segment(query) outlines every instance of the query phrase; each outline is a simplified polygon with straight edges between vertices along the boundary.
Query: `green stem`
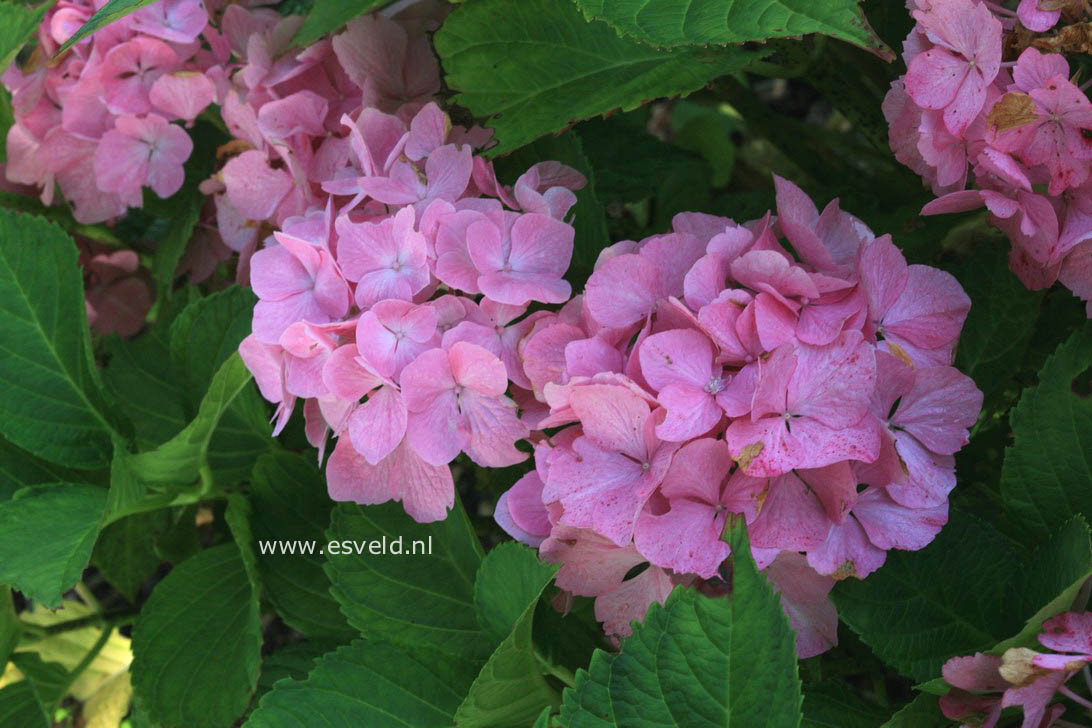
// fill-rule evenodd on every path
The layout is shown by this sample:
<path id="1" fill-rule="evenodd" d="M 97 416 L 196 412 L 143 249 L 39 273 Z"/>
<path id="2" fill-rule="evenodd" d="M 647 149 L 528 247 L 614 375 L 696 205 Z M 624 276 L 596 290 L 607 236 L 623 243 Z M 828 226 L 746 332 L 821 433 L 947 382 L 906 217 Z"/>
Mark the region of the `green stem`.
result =
<path id="1" fill-rule="evenodd" d="M 555 664 L 548 660 L 536 651 L 535 656 L 546 673 L 551 675 L 570 688 L 575 688 L 576 684 L 576 678 L 574 674 L 566 668 L 560 665 Z"/>

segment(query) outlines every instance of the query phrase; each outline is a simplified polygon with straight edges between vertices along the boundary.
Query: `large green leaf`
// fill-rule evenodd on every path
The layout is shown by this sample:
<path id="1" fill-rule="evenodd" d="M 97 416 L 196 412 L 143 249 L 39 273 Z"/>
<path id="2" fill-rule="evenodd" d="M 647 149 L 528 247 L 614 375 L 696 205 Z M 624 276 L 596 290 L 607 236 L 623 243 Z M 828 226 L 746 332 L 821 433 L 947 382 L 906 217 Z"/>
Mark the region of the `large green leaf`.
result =
<path id="1" fill-rule="evenodd" d="M 330 591 L 330 579 L 323 570 L 324 559 L 319 552 L 325 542 L 325 531 L 330 521 L 331 504 L 325 492 L 325 481 L 311 456 L 277 452 L 262 456 L 254 465 L 250 497 L 254 510 L 251 521 L 259 568 L 266 596 L 287 625 L 308 636 L 350 640 L 357 634 L 348 625 Z M 276 546 L 291 546 L 293 553 L 277 552 Z M 313 553 L 304 553 L 304 548 L 311 548 Z"/>
<path id="2" fill-rule="evenodd" d="M 48 728 L 52 725 L 52 721 L 48 719 L 29 681 L 23 680 L 6 686 L 0 690 L 0 725 L 7 726 L 19 726 L 19 728 Z"/>
<path id="3" fill-rule="evenodd" d="M 270 691 L 277 682 L 284 679 L 303 681 L 315 666 L 317 661 L 324 655 L 337 649 L 340 645 L 324 641 L 305 640 L 288 644 L 263 658 L 257 692 L 259 697 Z"/>
<path id="4" fill-rule="evenodd" d="M 587 22 L 573 4 L 556 0 L 475 0 L 457 7 L 434 37 L 446 74 L 447 85 L 460 93 L 453 99 L 480 117 L 488 117 L 499 141 L 493 152 L 501 155 L 579 120 L 620 109 L 628 110 L 659 97 L 685 95 L 702 87 L 716 77 L 740 70 L 766 52 L 742 48 L 660 50 L 620 36 L 604 22 Z"/>
<path id="5" fill-rule="evenodd" d="M 140 588 L 155 573 L 161 561 L 154 548 L 156 537 L 167 528 L 168 521 L 167 514 L 163 510 L 131 515 L 111 523 L 103 529 L 95 545 L 92 560 L 108 581 L 132 602 L 136 603 Z"/>
<path id="6" fill-rule="evenodd" d="M 293 46 L 304 47 L 310 45 L 326 34 L 337 31 L 358 15 L 375 11 L 389 4 L 393 0 L 356 0 L 352 2 L 341 0 L 315 0 L 309 11 L 303 24 L 293 39 Z"/>
<path id="7" fill-rule="evenodd" d="M 843 40 L 877 53 L 890 60 L 895 57 L 872 30 L 859 7 L 859 0 L 574 0 L 588 18 L 603 20 L 623 34 L 657 46 L 732 44 L 819 33 Z"/>
<path id="8" fill-rule="evenodd" d="M 107 388 L 127 416 L 135 423 L 135 441 L 139 448 L 146 450 L 155 448 L 170 439 L 185 426 L 187 419 L 183 408 L 181 382 L 171 369 L 167 336 L 168 328 L 163 322 L 157 322 L 132 339 L 108 338 L 105 347 L 110 359 L 102 374 Z"/>
<path id="9" fill-rule="evenodd" d="M 94 13 L 88 21 L 59 48 L 53 57 L 58 57 L 84 38 L 127 15 L 155 2 L 157 0 L 111 0 Z"/>
<path id="10" fill-rule="evenodd" d="M 32 485 L 60 482 L 78 482 L 84 479 L 85 473 L 79 473 L 40 459 L 0 437 L 0 501 L 8 500 L 21 488 Z"/>
<path id="11" fill-rule="evenodd" d="M 257 299 L 252 290 L 239 286 L 232 287 L 192 302 L 182 310 L 170 324 L 170 360 L 178 383 L 188 404 L 194 408 L 205 393 L 215 372 L 237 349 L 243 338 L 250 333 L 252 312 Z"/>
<path id="12" fill-rule="evenodd" d="M 111 434 L 116 430 L 106 412 L 98 372 L 92 360 L 82 286 L 75 243 L 59 227 L 39 218 L 0 209 L 0 388 L 5 392 L 0 401 L 0 431 L 8 440 L 39 457 L 71 467 L 94 468 L 108 464 L 111 449 Z"/>
<path id="13" fill-rule="evenodd" d="M 887 718 L 888 712 L 874 703 L 867 702 L 844 682 L 831 680 L 804 685 L 803 709 L 804 717 L 802 728 L 874 728 Z"/>
<path id="14" fill-rule="evenodd" d="M 980 244 L 957 273 L 960 282 L 972 300 L 972 306 L 961 334 L 956 363 L 960 370 L 972 378 L 985 395 L 987 413 L 999 409 L 999 397 L 1012 380 L 1013 372 L 1019 368 L 1035 329 L 1043 295 L 1041 291 L 1030 291 L 1014 276 L 1010 274 L 1006 257 L 994 245 Z"/>
<path id="15" fill-rule="evenodd" d="M 1011 414 L 1013 445 L 1006 450 L 1002 474 L 1001 490 L 1004 504 L 1010 515 L 1009 520 L 1021 530 L 1029 542 L 1041 541 L 1077 513 L 1092 519 L 1092 396 L 1092 322 L 1088 322 L 1057 349 L 1040 371 L 1038 385 L 1025 391 Z"/>
<path id="16" fill-rule="evenodd" d="M 398 502 L 366 507 L 344 503 L 334 509 L 327 540 L 338 543 L 336 555 L 327 551 L 327 572 L 333 585 L 332 590 L 350 624 L 371 638 L 412 646 L 424 644 L 456 654 L 486 657 L 493 645 L 483 638 L 474 609 L 473 586 L 481 558 L 481 547 L 460 504 L 456 504 L 445 520 L 421 525 L 409 517 Z M 370 553 L 371 542 L 388 543 L 401 540 L 403 555 Z M 408 554 L 414 540 L 431 546 L 431 554 Z"/>
<path id="17" fill-rule="evenodd" d="M 456 725 L 463 728 L 522 728 L 532 722 L 546 707 L 559 705 L 559 696 L 544 679 L 532 641 L 534 615 L 538 599 L 557 570 L 556 566 L 541 563 L 534 552 L 522 544 L 510 542 L 494 548 L 483 560 L 475 585 L 475 604 L 482 629 L 486 637 L 500 642 L 474 682 L 456 714 Z"/>
<path id="18" fill-rule="evenodd" d="M 321 658 L 304 682 L 281 680 L 266 694 L 245 724 L 245 728 L 312 728 L 316 726 L 356 726 L 372 728 L 451 728 L 455 712 L 475 673 L 475 667 L 455 656 L 434 650 L 422 644 L 409 649 L 371 640 L 359 640 Z"/>
<path id="19" fill-rule="evenodd" d="M 7 68 L 27 40 L 39 26 L 45 14 L 53 4 L 53 0 L 42 3 L 38 8 L 30 8 L 5 0 L 0 3 L 0 68 Z"/>
<path id="20" fill-rule="evenodd" d="M 258 602 L 237 547 L 230 543 L 208 549 L 178 565 L 152 592 L 133 628 L 134 660 L 131 669 L 134 689 L 144 708 L 164 728 L 220 728 L 231 725 L 244 712 L 256 687 L 260 665 L 261 634 Z"/>
<path id="21" fill-rule="evenodd" d="M 886 565 L 864 580 L 848 579 L 837 584 L 834 595 L 841 619 L 858 633 L 881 659 L 918 682 L 938 676 L 942 663 L 951 657 L 985 650 L 1016 631 L 1022 621 L 1011 616 L 1005 608 L 1006 586 L 1020 567 L 1020 556 L 1016 548 L 990 525 L 953 508 L 949 522 L 929 546 L 918 552 L 889 551 Z"/>
<path id="22" fill-rule="evenodd" d="M 738 526 L 729 533 L 734 555 L 731 598 L 708 598 L 690 589 L 676 588 L 662 607 L 655 603 L 607 667 L 593 660 L 593 671 L 578 673 L 576 688 L 567 690 L 561 719 L 571 726 L 693 726 L 698 715 L 703 725 L 734 726 L 797 726 L 801 719 L 801 686 L 798 678 L 794 636 L 777 598 L 750 558 L 744 527 Z M 585 685 L 589 680 L 598 684 L 594 689 Z"/>
<path id="23" fill-rule="evenodd" d="M 51 484 L 30 487 L 19 492 L 14 499 L 0 504 L 0 584 L 10 584 L 29 598 L 53 608 L 60 606 L 62 594 L 78 581 L 89 561 L 105 510 L 106 489 L 81 484 Z"/>
<path id="24" fill-rule="evenodd" d="M 208 391 L 202 400 L 196 416 L 182 431 L 154 450 L 133 455 L 129 459 L 128 466 L 136 478 L 142 482 L 156 484 L 183 484 L 192 483 L 207 465 L 206 457 L 210 441 L 221 418 L 235 399 L 251 379 L 251 375 L 238 355 L 234 354 L 220 366 L 212 378 Z"/>
<path id="25" fill-rule="evenodd" d="M 15 611 L 10 586 L 0 586 L 0 664 L 6 664 L 8 659 L 18 642 L 21 632 L 21 625 Z"/>

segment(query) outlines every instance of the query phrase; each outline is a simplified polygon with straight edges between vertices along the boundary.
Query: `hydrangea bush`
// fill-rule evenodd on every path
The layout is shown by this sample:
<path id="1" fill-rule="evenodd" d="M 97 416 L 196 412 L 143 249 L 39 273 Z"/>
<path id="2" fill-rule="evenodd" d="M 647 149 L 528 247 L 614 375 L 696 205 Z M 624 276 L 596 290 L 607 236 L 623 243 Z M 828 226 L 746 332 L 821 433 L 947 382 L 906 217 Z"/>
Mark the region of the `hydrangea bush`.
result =
<path id="1" fill-rule="evenodd" d="M 0 534 L 0 714 L 15 727 L 289 728 L 302 725 L 602 728 L 606 726 L 1075 726 L 1091 721 L 1092 449 L 1090 290 L 1087 139 L 1092 117 L 1083 84 L 1089 6 L 1082 0 L 817 0 L 808 6 L 760 0 L 730 11 L 720 2 L 546 0 L 223 2 L 219 0 L 61 0 L 35 7 L 0 1 L 5 144 L 0 210 Z"/>

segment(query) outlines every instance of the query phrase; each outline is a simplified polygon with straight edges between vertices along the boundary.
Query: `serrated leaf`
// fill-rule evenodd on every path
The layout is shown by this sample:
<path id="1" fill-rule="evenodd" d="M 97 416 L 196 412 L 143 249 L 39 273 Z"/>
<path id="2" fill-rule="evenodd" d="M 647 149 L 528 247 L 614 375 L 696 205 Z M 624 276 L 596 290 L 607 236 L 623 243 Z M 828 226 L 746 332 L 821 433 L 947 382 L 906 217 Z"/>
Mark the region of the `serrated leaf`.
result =
<path id="1" fill-rule="evenodd" d="M 583 699 L 566 698 L 561 717 L 571 726 L 677 726 L 694 724 L 694 716 L 701 716 L 702 723 L 723 726 L 800 725 L 801 687 L 797 672 L 794 636 L 778 600 L 751 560 L 744 527 L 732 528 L 729 539 L 734 556 L 731 598 L 710 598 L 681 587 L 675 589 L 663 605 L 654 604 L 630 637 L 626 638 L 607 670 L 600 664 L 594 672 L 579 674 L 575 692 L 585 691 Z M 600 680 L 608 673 L 607 686 L 591 690 L 583 685 L 590 680 Z"/>
<path id="2" fill-rule="evenodd" d="M 147 450 L 157 447 L 179 432 L 186 424 L 187 418 L 182 405 L 182 391 L 179 378 L 171 371 L 166 334 L 169 328 L 160 321 L 131 339 L 109 337 L 104 346 L 111 359 L 103 371 L 105 384 L 125 414 L 135 423 L 135 440 L 139 448 Z"/>
<path id="3" fill-rule="evenodd" d="M 618 725 L 614 716 L 609 689 L 611 666 L 617 654 L 599 650 L 595 650 L 587 670 L 578 670 L 575 687 L 564 690 L 561 712 L 562 723 L 569 728 L 611 728 Z"/>
<path id="4" fill-rule="evenodd" d="M 281 680 L 265 696 L 245 724 L 245 728 L 310 728 L 316 725 L 345 726 L 366 726 L 370 728 L 451 728 L 454 714 L 474 675 L 475 667 L 457 657 L 420 645 L 407 649 L 369 640 L 358 640 L 321 658 L 306 680 L 299 682 Z"/>
<path id="5" fill-rule="evenodd" d="M 53 6 L 53 0 L 49 0 L 36 8 L 30 8 L 7 1 L 0 2 L 0 68 L 7 68 L 28 39 L 40 25 L 45 13 Z"/>
<path id="6" fill-rule="evenodd" d="M 470 109 L 478 117 L 488 118 L 499 142 L 490 153 L 503 154 L 577 121 L 619 109 L 628 110 L 659 97 L 687 95 L 719 76 L 738 71 L 767 51 L 732 47 L 711 52 L 703 49 L 660 50 L 619 36 L 605 23 L 587 22 L 573 4 L 551 0 L 522 0 L 518 4 L 502 0 L 478 0 L 460 5 L 448 18 L 433 39 L 444 68 L 448 86 L 459 92 L 453 101 Z"/>
<path id="7" fill-rule="evenodd" d="M 0 584 L 10 584 L 29 598 L 54 608 L 60 605 L 61 595 L 78 581 L 89 561 L 93 545 L 98 534 L 106 503 L 105 489 L 83 484 L 52 484 L 33 486 L 18 492 L 14 499 L 0 504 Z"/>
<path id="8" fill-rule="evenodd" d="M 230 543 L 210 548 L 179 564 L 152 592 L 133 628 L 133 687 L 146 711 L 165 728 L 219 728 L 230 725 L 244 712 L 256 687 L 260 665 L 261 634 L 258 601 L 237 547 Z"/>
<path id="9" fill-rule="evenodd" d="M 159 567 L 160 559 L 154 548 L 154 542 L 159 533 L 165 530 L 168 522 L 166 514 L 162 510 L 128 516 L 112 523 L 102 530 L 95 545 L 92 560 L 110 583 L 132 603 L 136 603 L 141 586 L 147 582 Z"/>
<path id="10" fill-rule="evenodd" d="M 589 19 L 603 20 L 623 34 L 656 46 L 717 45 L 762 41 L 769 39 L 820 33 L 857 45 L 890 60 L 895 56 L 871 29 L 859 5 L 859 0 L 575 0 Z"/>
<path id="11" fill-rule="evenodd" d="M 0 501 L 8 500 L 20 489 L 26 486 L 58 482 L 78 482 L 87 476 L 40 459 L 0 437 Z"/>
<path id="12" fill-rule="evenodd" d="M 171 323 L 169 334 L 171 363 L 186 401 L 195 407 L 204 394 L 214 373 L 238 348 L 241 341 L 250 333 L 252 314 L 257 298 L 251 290 L 237 285 L 192 302 L 181 311 Z"/>
<path id="13" fill-rule="evenodd" d="M 522 619 L 529 605 L 533 606 L 544 588 L 548 584 L 559 567 L 541 562 L 533 551 L 519 542 L 505 542 L 492 549 L 483 559 L 474 584 L 474 604 L 479 624 L 485 636 L 496 644 L 508 636 L 518 621 Z"/>
<path id="14" fill-rule="evenodd" d="M 340 645 L 331 642 L 308 640 L 289 644 L 275 651 L 263 659 L 258 684 L 257 694 L 260 696 L 271 690 L 278 681 L 285 680 L 303 681 L 316 665 L 317 661 L 324 655 L 337 649 Z"/>
<path id="15" fill-rule="evenodd" d="M 91 469 L 104 466 L 109 462 L 112 434 L 117 434 L 101 394 L 101 380 L 92 360 L 81 276 L 77 264 L 77 249 L 71 238 L 55 225 L 41 219 L 0 209 L 0 386 L 5 392 L 0 401 L 0 433 L 14 444 L 46 460 L 70 467 Z"/>
<path id="16" fill-rule="evenodd" d="M 986 650 L 1018 629 L 1020 622 L 1005 611 L 1006 586 L 1020 567 L 1020 554 L 1008 540 L 989 524 L 952 508 L 948 523 L 930 545 L 918 552 L 889 551 L 885 566 L 864 580 L 849 579 L 839 582 L 833 593 L 840 616 L 883 661 L 919 682 L 938 676 L 942 664 L 951 657 Z"/>
<path id="17" fill-rule="evenodd" d="M 324 478 L 310 456 L 278 452 L 262 456 L 255 464 L 251 481 L 252 527 L 265 594 L 285 623 L 306 635 L 348 641 L 357 635 L 339 610 L 339 605 L 330 593 L 331 580 L 323 570 L 324 559 L 315 548 L 314 553 L 276 553 L 273 544 L 292 544 L 293 550 L 305 543 L 324 543 L 325 531 L 330 521 L 331 504 L 326 495 Z"/>
<path id="18" fill-rule="evenodd" d="M 955 724 L 946 718 L 940 710 L 937 697 L 929 694 L 921 694 L 908 704 L 895 713 L 887 722 L 883 724 L 881 728 L 947 728 Z"/>
<path id="19" fill-rule="evenodd" d="M 559 567 L 540 562 L 536 554 L 523 544 L 509 542 L 499 545 L 485 556 L 475 584 L 475 606 L 482 629 L 488 639 L 500 642 L 474 682 L 456 714 L 455 724 L 460 728 L 522 728 L 535 719 L 546 708 L 560 704 L 560 697 L 542 676 L 532 641 L 534 615 L 537 601 Z"/>
<path id="20" fill-rule="evenodd" d="M 1014 444 L 1006 449 L 1001 482 L 1001 494 L 1010 519 L 1030 543 L 1041 541 L 1077 513 L 1092 519 L 1092 460 L 1088 457 L 1092 448 L 1092 396 L 1088 393 L 1092 382 L 1092 322 L 1088 322 L 1057 349 L 1040 371 L 1038 385 L 1025 390 L 1010 416 Z"/>
<path id="21" fill-rule="evenodd" d="M 326 539 L 339 542 L 338 554 L 327 553 L 326 571 L 332 583 L 331 591 L 351 625 L 372 638 L 411 646 L 425 644 L 455 654 L 485 657 L 493 646 L 484 641 L 474 609 L 473 584 L 482 557 L 480 545 L 458 500 L 445 521 L 423 524 L 413 521 L 397 502 L 365 507 L 344 503 L 334 509 Z M 401 537 L 404 555 L 372 554 L 367 549 L 369 543 L 386 537 L 388 543 Z M 431 555 L 407 555 L 413 540 L 431 543 Z M 357 548 L 365 549 L 361 554 L 354 553 Z"/>
<path id="22" fill-rule="evenodd" d="M 235 399 L 251 379 L 251 375 L 238 354 L 234 354 L 220 366 L 212 379 L 207 392 L 202 400 L 196 416 L 182 431 L 154 450 L 133 455 L 128 458 L 128 466 L 133 474 L 142 482 L 154 484 L 187 484 L 196 480 L 201 469 L 207 465 L 206 457 L 210 441 L 221 418 Z"/>
<path id="23" fill-rule="evenodd" d="M 24 680 L 9 685 L 0 690 L 0 725 L 9 726 L 19 726 L 19 728 L 50 728 L 52 721 L 48 719 L 29 682 Z"/>
<path id="24" fill-rule="evenodd" d="M 803 694 L 803 718 L 802 728 L 873 728 L 883 722 L 888 716 L 888 712 L 878 705 L 866 701 L 843 681 L 827 680 L 822 682 L 805 684 Z"/>
<path id="25" fill-rule="evenodd" d="M 1031 339 L 1035 334 L 1035 325 L 1043 295 L 1041 291 L 1030 291 L 1014 276 L 1010 274 L 1006 258 L 993 246 L 980 244 L 959 271 L 959 280 L 973 303 L 960 337 L 956 364 L 961 371 L 973 378 L 986 397 L 988 411 L 997 408 L 999 395 L 1012 378 L 1012 373 L 1019 368 Z"/>
<path id="26" fill-rule="evenodd" d="M 156 1 L 157 0 L 110 0 L 106 4 L 94 13 L 86 23 L 62 45 L 54 55 L 55 59 L 66 53 L 74 45 L 84 38 L 131 13 Z"/>
<path id="27" fill-rule="evenodd" d="M 344 0 L 315 0 L 302 25 L 293 39 L 293 45 L 297 47 L 307 47 L 323 36 L 338 30 L 359 15 L 376 11 L 389 4 L 393 0 L 358 0 L 354 2 L 344 2 Z"/>

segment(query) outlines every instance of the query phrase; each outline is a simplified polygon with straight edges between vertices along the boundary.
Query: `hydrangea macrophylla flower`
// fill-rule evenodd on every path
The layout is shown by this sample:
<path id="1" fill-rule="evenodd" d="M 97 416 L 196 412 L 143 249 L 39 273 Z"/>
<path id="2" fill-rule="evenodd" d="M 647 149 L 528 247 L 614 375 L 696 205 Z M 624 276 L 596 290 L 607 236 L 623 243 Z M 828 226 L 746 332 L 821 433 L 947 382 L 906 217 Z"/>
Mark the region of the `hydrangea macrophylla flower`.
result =
<path id="1" fill-rule="evenodd" d="M 978 0 L 947 0 L 910 5 L 916 24 L 904 47 L 909 72 L 893 83 L 882 108 L 890 126 L 889 140 L 898 160 L 918 173 L 940 198 L 924 206 L 922 214 L 940 214 L 986 206 L 990 222 L 1011 240 L 1010 268 L 1031 289 L 1046 288 L 1059 281 L 1085 302 L 1092 317 L 1092 266 L 1085 265 L 1076 247 L 1088 239 L 1092 160 L 1092 142 L 1086 137 L 1092 125 L 1092 106 L 1083 87 L 1070 80 L 1070 63 L 1063 54 L 1040 52 L 1038 34 L 1050 32 L 1063 14 L 1059 3 L 1021 0 L 1015 13 L 995 3 Z M 1018 57 L 1001 62 L 1004 51 L 1023 48 Z M 876 296 L 871 294 L 872 314 L 876 313 Z M 906 348 L 905 353 L 916 362 L 916 353 Z M 972 179 L 975 189 L 964 189 Z"/>
<path id="2" fill-rule="evenodd" d="M 135 252 L 127 250 L 99 251 L 91 243 L 81 247 L 80 264 L 84 271 L 85 301 L 89 326 L 100 334 L 116 334 L 122 336 L 132 336 L 142 328 L 153 302 L 151 293 L 145 280 L 139 276 L 139 257 Z"/>
<path id="3" fill-rule="evenodd" d="M 415 217 L 413 207 L 405 207 L 392 217 L 376 222 L 353 223 L 343 217 L 337 219 L 338 243 L 338 261 L 345 278 L 356 283 L 355 299 L 359 307 L 366 308 L 381 300 L 395 298 L 409 301 L 429 283 L 428 251 L 425 237 L 414 229 Z"/>
<path id="4" fill-rule="evenodd" d="M 170 124 L 161 116 L 150 114 L 142 118 L 129 115 L 119 116 L 114 129 L 104 134 L 95 154 L 95 170 L 101 190 L 117 194 L 130 207 L 141 207 L 141 188 L 147 184 L 161 198 L 169 197 L 179 190 L 184 178 L 183 164 L 192 152 L 193 144 L 188 135 L 180 127 Z"/>
<path id="5" fill-rule="evenodd" d="M 571 295 L 571 286 L 561 278 L 568 267 L 573 250 L 574 229 L 560 220 L 538 213 L 505 213 L 502 228 L 485 216 L 468 226 L 466 231 L 468 255 L 480 274 L 475 283 L 486 297 L 499 303 L 519 306 L 534 301 L 562 303 Z"/>
<path id="6" fill-rule="evenodd" d="M 1028 648 L 1010 648 L 1001 656 L 977 654 L 973 656 L 953 658 L 944 664 L 943 677 L 954 688 L 940 699 L 940 707 L 948 718 L 964 721 L 968 725 L 979 725 L 989 728 L 997 724 L 1002 708 L 1022 707 L 1025 728 L 1049 728 L 1064 714 L 1065 705 L 1053 701 L 1064 695 L 1086 708 L 1092 707 L 1088 700 L 1070 690 L 1064 685 L 1079 672 L 1090 680 L 1089 665 L 1092 661 L 1092 612 L 1066 612 L 1043 622 L 1043 632 L 1038 635 L 1039 643 L 1054 653 L 1042 653 Z"/>
<path id="7" fill-rule="evenodd" d="M 712 592 L 729 549 L 720 536 L 730 512 L 746 519 L 756 562 L 778 590 L 804 656 L 815 655 L 835 644 L 837 619 L 828 595 L 835 579 L 864 578 L 883 564 L 888 549 L 923 549 L 947 522 L 947 495 L 955 478 L 952 454 L 964 444 L 983 400 L 972 382 L 948 365 L 970 302 L 952 277 L 924 266 L 909 266 L 888 237 L 878 237 L 834 202 L 821 213 L 792 183 L 777 179 L 777 224 L 771 214 L 744 224 L 708 215 L 680 214 L 671 233 L 614 245 L 601 254 L 584 295 L 555 313 L 541 311 L 516 351 L 536 401 L 550 409 L 535 427 L 563 429 L 536 442 L 535 472 L 520 480 L 498 503 L 497 520 L 511 535 L 539 548 L 544 558 L 562 564 L 558 585 L 574 594 L 592 596 L 608 634 L 626 634 L 617 624 L 613 600 L 644 604 L 659 600 L 671 584 L 687 583 Z M 643 561 L 650 565 L 636 578 L 622 578 Z M 468 219 L 483 212 L 454 212 Z"/>

